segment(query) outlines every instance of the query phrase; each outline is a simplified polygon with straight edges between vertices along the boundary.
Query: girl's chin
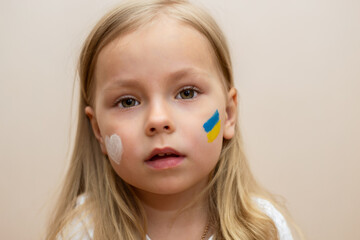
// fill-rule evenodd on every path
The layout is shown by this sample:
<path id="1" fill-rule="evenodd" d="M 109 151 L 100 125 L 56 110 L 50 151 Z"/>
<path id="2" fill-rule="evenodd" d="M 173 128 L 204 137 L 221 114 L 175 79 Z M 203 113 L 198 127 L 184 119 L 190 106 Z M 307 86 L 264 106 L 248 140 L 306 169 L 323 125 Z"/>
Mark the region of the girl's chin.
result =
<path id="1" fill-rule="evenodd" d="M 183 198 L 181 197 L 189 198 L 189 200 L 193 200 L 194 196 L 202 191 L 206 186 L 207 182 L 207 178 L 202 181 L 194 183 L 193 182 L 189 182 L 184 179 L 166 179 L 154 182 L 152 186 L 141 186 L 140 188 L 134 187 L 134 189 L 140 199 L 146 199 L 149 197 L 161 198 L 159 200 L 163 197 L 165 198 L 170 197 L 176 197 L 176 199 Z"/>

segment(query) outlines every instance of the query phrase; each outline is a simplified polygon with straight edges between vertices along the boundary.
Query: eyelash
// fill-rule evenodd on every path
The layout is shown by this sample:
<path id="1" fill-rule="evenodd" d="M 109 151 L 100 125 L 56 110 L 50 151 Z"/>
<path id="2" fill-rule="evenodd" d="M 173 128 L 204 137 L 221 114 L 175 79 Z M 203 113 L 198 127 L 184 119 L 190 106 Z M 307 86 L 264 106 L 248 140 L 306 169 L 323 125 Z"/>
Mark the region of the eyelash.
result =
<path id="1" fill-rule="evenodd" d="M 175 99 L 189 100 L 195 98 L 200 94 L 200 90 L 197 88 L 193 86 L 188 86 L 184 87 L 176 94 Z M 134 107 L 140 104 L 140 102 L 135 98 L 131 96 L 123 96 L 119 98 L 114 102 L 114 107 L 119 107 L 124 109 Z M 186 90 L 190 90 L 193 91 L 193 96 L 190 97 L 192 98 L 182 98 L 180 94 Z M 125 101 L 126 100 L 133 100 L 135 101 L 135 105 L 126 107 L 122 105 L 123 101 Z"/>

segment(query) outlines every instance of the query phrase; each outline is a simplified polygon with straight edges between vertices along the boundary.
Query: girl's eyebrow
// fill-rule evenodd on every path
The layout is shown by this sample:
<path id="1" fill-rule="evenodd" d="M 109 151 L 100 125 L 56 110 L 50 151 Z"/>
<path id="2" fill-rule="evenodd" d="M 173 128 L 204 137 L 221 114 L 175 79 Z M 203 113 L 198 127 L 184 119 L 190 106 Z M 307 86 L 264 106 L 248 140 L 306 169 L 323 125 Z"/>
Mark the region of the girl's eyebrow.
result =
<path id="1" fill-rule="evenodd" d="M 113 81 L 109 84 L 108 84 L 104 87 L 103 91 L 110 91 L 114 89 L 114 88 L 129 87 L 139 87 L 142 85 L 135 79 L 137 78 L 120 78 Z"/>
<path id="2" fill-rule="evenodd" d="M 197 69 L 193 67 L 188 67 L 181 69 L 171 73 L 166 77 L 166 81 L 178 81 L 185 78 L 190 77 L 190 76 L 198 78 L 207 75 L 206 72 Z M 141 87 L 141 83 L 135 78 L 120 78 L 107 85 L 104 89 L 104 91 L 108 91 L 113 89 L 115 87 Z"/>
<path id="3" fill-rule="evenodd" d="M 169 79 L 176 80 L 177 80 L 191 76 L 203 76 L 204 74 L 204 72 L 197 69 L 193 67 L 187 67 L 172 73 L 169 75 Z"/>

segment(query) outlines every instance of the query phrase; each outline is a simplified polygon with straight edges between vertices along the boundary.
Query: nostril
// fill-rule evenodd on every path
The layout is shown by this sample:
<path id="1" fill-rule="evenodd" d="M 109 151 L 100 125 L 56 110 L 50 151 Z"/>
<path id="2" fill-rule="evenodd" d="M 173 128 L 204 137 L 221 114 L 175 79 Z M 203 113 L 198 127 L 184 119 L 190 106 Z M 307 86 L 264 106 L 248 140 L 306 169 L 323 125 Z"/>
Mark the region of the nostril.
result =
<path id="1" fill-rule="evenodd" d="M 169 126 L 171 125 L 164 125 L 161 127 L 162 126 L 156 127 L 157 126 L 148 128 L 148 133 L 152 134 L 164 132 L 170 132 L 172 131 L 172 127 Z"/>

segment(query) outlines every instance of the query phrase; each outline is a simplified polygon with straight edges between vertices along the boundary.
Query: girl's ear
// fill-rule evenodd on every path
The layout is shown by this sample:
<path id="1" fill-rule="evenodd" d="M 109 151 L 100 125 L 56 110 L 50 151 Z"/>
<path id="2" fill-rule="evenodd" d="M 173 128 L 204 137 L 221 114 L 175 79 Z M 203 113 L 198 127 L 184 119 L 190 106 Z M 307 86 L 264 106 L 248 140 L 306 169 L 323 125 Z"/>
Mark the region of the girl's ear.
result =
<path id="1" fill-rule="evenodd" d="M 231 88 L 228 92 L 227 98 L 226 113 L 226 117 L 224 127 L 223 137 L 226 139 L 230 139 L 234 136 L 235 132 L 235 127 L 237 119 L 237 91 L 235 88 Z"/>
<path id="2" fill-rule="evenodd" d="M 92 107 L 88 106 L 86 106 L 85 109 L 85 113 L 89 119 L 92 127 L 93 132 L 100 145 L 101 149 L 104 154 L 107 154 L 106 149 L 103 138 L 100 131 L 97 120 L 95 114 L 95 113 Z"/>

